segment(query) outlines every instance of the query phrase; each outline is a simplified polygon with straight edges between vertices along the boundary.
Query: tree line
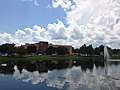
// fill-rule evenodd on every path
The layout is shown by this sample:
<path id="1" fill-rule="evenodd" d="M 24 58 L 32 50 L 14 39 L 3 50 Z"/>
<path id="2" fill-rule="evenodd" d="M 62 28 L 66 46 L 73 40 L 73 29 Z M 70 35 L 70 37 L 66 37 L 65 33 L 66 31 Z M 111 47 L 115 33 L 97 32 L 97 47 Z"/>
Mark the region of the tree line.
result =
<path id="1" fill-rule="evenodd" d="M 86 56 L 92 56 L 95 55 L 93 56 L 97 55 L 95 56 L 102 55 L 104 54 L 104 45 L 101 45 L 97 47 L 93 48 L 92 44 L 87 46 L 85 43 L 84 46 L 83 44 L 80 48 L 74 49 L 73 47 L 73 53 L 76 54 Z M 109 47 L 107 47 L 108 51 L 110 55 L 120 55 L 120 49 L 113 49 Z"/>
<path id="2" fill-rule="evenodd" d="M 16 47 L 14 43 L 11 44 L 7 43 L 5 44 L 0 45 L 0 53 L 4 55 L 6 54 L 9 55 L 13 55 L 17 54 L 19 55 L 23 55 L 30 54 L 28 55 L 34 54 L 38 55 L 39 54 L 52 55 L 56 54 L 54 55 L 58 54 L 56 55 L 62 55 L 69 54 L 69 52 L 67 48 L 65 47 L 58 47 L 56 48 L 52 46 L 48 47 L 44 53 L 39 49 L 37 51 L 37 47 L 33 45 L 31 45 L 26 48 L 23 48 L 25 47 L 21 45 L 20 47 Z M 72 51 L 74 55 L 75 54 L 86 56 L 101 55 L 103 54 L 104 47 L 105 46 L 101 45 L 98 47 L 93 48 L 92 44 L 87 46 L 86 44 L 82 45 L 80 48 L 74 49 L 74 47 Z M 120 49 L 113 49 L 109 47 L 107 47 L 110 54 L 115 55 L 120 55 Z"/>
<path id="3" fill-rule="evenodd" d="M 53 54 L 62 55 L 69 54 L 68 49 L 65 47 L 58 47 L 56 48 L 52 46 L 48 47 L 44 53 L 42 53 L 44 52 L 39 49 L 37 51 L 37 47 L 33 45 L 31 45 L 26 48 L 25 47 L 21 45 L 20 47 L 16 47 L 15 44 L 9 44 L 7 43 L 5 44 L 0 45 L 0 53 L 4 55 L 6 54 L 9 55 L 16 55 L 14 54 L 22 55 L 27 55 L 25 54 L 34 55 L 36 54 L 37 56 L 38 54 L 53 55 Z"/>

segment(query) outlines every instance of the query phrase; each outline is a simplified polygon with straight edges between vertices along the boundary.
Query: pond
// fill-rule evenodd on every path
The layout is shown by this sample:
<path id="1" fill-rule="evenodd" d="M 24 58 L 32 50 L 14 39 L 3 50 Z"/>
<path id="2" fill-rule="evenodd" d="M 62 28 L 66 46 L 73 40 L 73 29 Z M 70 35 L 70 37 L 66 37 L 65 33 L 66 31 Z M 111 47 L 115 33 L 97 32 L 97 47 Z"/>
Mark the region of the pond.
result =
<path id="1" fill-rule="evenodd" d="M 118 61 L 109 61 L 107 67 L 106 69 L 103 61 L 87 60 L 83 61 L 75 60 L 77 61 L 67 60 L 61 60 L 44 61 L 40 60 L 40 61 L 9 61 L 0 62 L 0 90 L 120 90 L 120 62 Z"/>

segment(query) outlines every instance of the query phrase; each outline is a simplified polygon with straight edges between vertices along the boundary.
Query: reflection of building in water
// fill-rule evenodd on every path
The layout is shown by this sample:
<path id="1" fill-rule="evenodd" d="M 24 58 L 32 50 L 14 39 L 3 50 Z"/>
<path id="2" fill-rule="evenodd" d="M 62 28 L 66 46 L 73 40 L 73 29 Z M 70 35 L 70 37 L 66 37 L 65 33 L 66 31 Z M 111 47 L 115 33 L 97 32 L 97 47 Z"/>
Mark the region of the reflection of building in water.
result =
<path id="1" fill-rule="evenodd" d="M 42 42 L 32 44 L 28 43 L 24 44 L 26 45 L 21 45 L 25 47 L 25 50 L 28 46 L 33 45 L 37 47 L 37 50 L 40 50 L 42 54 L 44 54 L 47 48 L 51 46 L 56 47 L 54 48 L 60 47 L 64 47 L 68 49 L 70 55 L 72 55 L 72 46 L 68 45 L 58 45 L 48 44 L 48 42 L 44 42 L 40 41 Z"/>
<path id="2" fill-rule="evenodd" d="M 0 73 L 3 74 L 12 74 L 14 70 L 13 69 L 14 65 L 17 65 L 17 67 L 20 72 L 21 73 L 23 69 L 27 69 L 26 70 L 31 72 L 38 71 L 40 72 L 38 73 L 44 72 L 48 72 L 49 70 L 51 71 L 55 69 L 59 70 L 68 68 L 74 66 L 80 66 L 82 70 L 86 71 L 88 69 L 92 71 L 94 65 L 95 65 L 97 69 L 99 67 L 104 67 L 104 62 L 100 62 L 96 61 L 98 62 L 94 61 L 95 62 L 91 61 L 83 61 L 85 62 L 77 60 L 75 61 L 69 60 L 65 61 L 59 60 L 50 60 L 46 61 L 42 60 L 44 61 L 19 61 L 15 62 L 17 61 L 12 62 L 14 61 L 10 62 L 1 62 L 0 65 Z M 7 66 L 2 65 L 2 64 L 6 64 Z M 113 63 L 116 65 L 117 65 L 117 63 Z"/>
<path id="3" fill-rule="evenodd" d="M 71 67 L 72 67 L 72 62 L 73 64 L 72 60 L 69 60 L 68 66 Z"/>

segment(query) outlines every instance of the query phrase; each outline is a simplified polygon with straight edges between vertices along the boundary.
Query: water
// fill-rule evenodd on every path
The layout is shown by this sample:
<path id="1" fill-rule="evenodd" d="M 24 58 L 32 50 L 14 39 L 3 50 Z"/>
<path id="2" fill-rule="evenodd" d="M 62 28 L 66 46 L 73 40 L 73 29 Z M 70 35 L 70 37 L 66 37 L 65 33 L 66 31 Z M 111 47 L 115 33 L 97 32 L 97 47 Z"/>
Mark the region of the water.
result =
<path id="1" fill-rule="evenodd" d="M 0 90 L 120 90 L 120 62 L 112 61 L 109 62 L 108 70 L 107 74 L 107 78 L 104 76 L 105 66 L 103 61 L 88 60 L 82 61 L 62 61 L 64 60 L 60 61 L 55 60 L 51 61 L 18 61 L 4 62 L 0 62 Z M 2 65 L 5 64 L 7 65 Z"/>

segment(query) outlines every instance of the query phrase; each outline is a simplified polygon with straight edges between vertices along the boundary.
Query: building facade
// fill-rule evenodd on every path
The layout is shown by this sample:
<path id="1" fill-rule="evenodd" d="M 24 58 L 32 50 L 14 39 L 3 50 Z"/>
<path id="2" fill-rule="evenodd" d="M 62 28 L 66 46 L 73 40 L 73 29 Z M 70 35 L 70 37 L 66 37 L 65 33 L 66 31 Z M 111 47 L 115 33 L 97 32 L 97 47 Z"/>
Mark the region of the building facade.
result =
<path id="1" fill-rule="evenodd" d="M 43 55 L 48 47 L 48 42 L 41 42 L 32 44 L 26 43 L 25 45 L 21 45 L 26 49 L 28 46 L 33 45 L 37 47 L 37 51 L 38 49 Z"/>
<path id="2" fill-rule="evenodd" d="M 72 55 L 72 46 L 68 45 L 56 45 L 51 44 L 47 45 L 50 47 L 51 46 L 56 48 L 60 47 L 64 47 L 68 49 L 69 54 Z"/>
<path id="3" fill-rule="evenodd" d="M 70 55 L 72 55 L 72 46 L 68 45 L 58 45 L 48 44 L 48 42 L 41 42 L 41 41 L 38 43 L 31 44 L 27 43 L 25 45 L 21 45 L 26 49 L 28 46 L 33 45 L 37 47 L 37 51 L 38 50 L 43 54 L 45 54 L 47 47 L 48 49 L 51 45 L 52 46 L 56 48 L 59 47 L 64 47 L 68 49 Z"/>

